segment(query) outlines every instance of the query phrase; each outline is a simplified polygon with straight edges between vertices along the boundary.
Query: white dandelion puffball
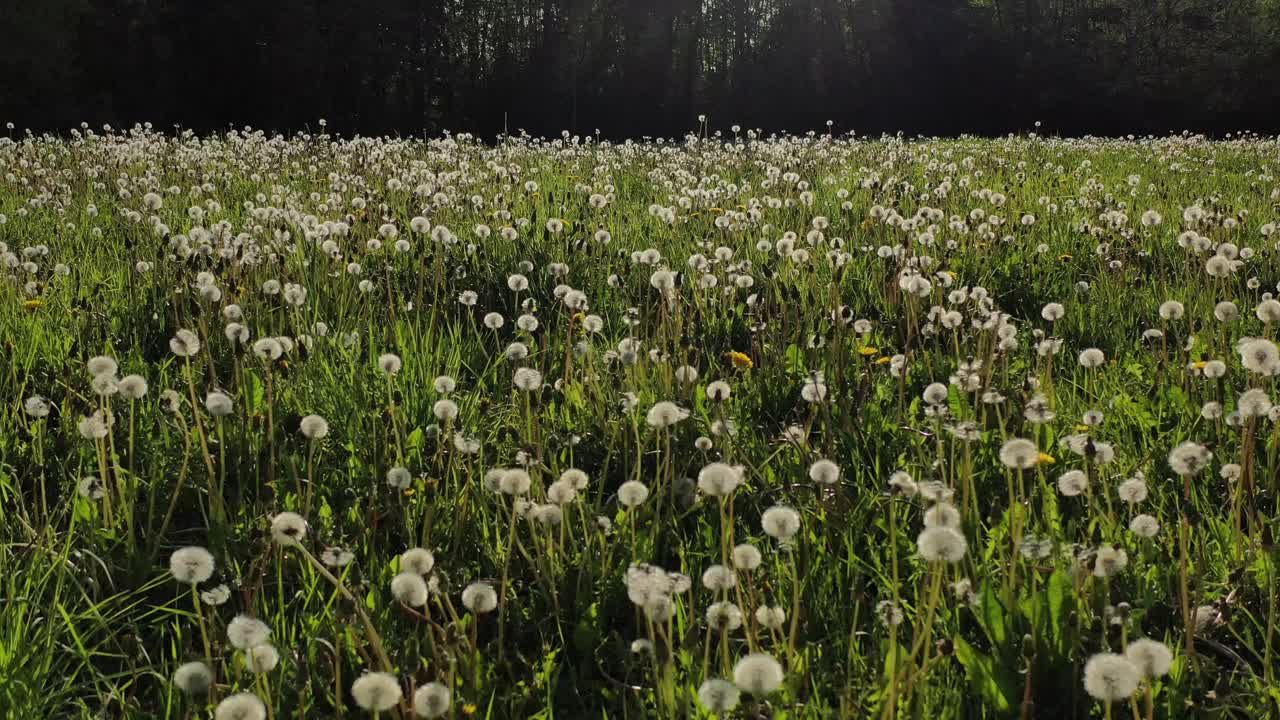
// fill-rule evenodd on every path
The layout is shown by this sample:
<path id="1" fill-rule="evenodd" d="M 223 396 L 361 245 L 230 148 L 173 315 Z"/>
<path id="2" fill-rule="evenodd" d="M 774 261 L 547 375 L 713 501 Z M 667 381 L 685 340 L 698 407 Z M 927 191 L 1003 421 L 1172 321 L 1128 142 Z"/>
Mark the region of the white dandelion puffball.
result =
<path id="1" fill-rule="evenodd" d="M 207 394 L 205 401 L 205 406 L 211 416 L 220 417 L 224 417 L 231 414 L 233 410 L 233 401 L 229 396 L 221 392 L 215 391 Z"/>
<path id="2" fill-rule="evenodd" d="M 379 356 L 377 360 L 378 366 L 382 372 L 389 376 L 394 376 L 402 369 L 402 361 L 400 357 L 391 353 L 386 353 Z"/>
<path id="3" fill-rule="evenodd" d="M 722 679 L 714 678 L 703 682 L 697 692 L 699 703 L 708 711 L 718 716 L 730 712 L 738 706 L 740 699 L 740 691 L 734 684 Z"/>
<path id="4" fill-rule="evenodd" d="M 181 357 L 188 358 L 198 354 L 201 348 L 201 343 L 198 337 L 194 332 L 184 329 L 176 331 L 175 336 L 169 340 L 170 348 L 174 355 Z"/>
<path id="5" fill-rule="evenodd" d="M 1196 475 L 1206 467 L 1212 458 L 1212 453 L 1201 444 L 1189 441 L 1179 445 L 1172 450 L 1168 457 L 1168 463 L 1171 469 L 1177 474 L 1184 477 Z"/>
<path id="6" fill-rule="evenodd" d="M 1097 653 L 1087 661 L 1084 670 L 1084 686 L 1087 693 L 1094 698 L 1106 702 L 1122 701 L 1133 695 L 1141 678 L 1140 670 L 1125 656 L 1113 653 Z"/>
<path id="7" fill-rule="evenodd" d="M 1166 675 L 1172 666 L 1173 655 L 1171 651 L 1164 643 L 1146 638 L 1130 641 L 1125 650 L 1125 656 L 1138 670 L 1144 678 L 1154 679 Z"/>
<path id="8" fill-rule="evenodd" d="M 1094 348 L 1088 348 L 1081 352 L 1078 359 L 1081 366 L 1087 369 L 1091 369 L 1101 366 L 1105 361 L 1105 355 L 1100 349 Z"/>
<path id="9" fill-rule="evenodd" d="M 647 498 L 649 494 L 649 487 L 638 481 L 632 480 L 623 483 L 619 488 L 617 492 L 619 503 L 628 508 L 633 508 L 643 503 Z"/>
<path id="10" fill-rule="evenodd" d="M 204 695 L 212 685 L 213 681 L 212 673 L 205 663 L 198 661 L 184 663 L 176 669 L 173 675 L 173 684 L 179 688 L 182 692 L 188 695 Z"/>
<path id="11" fill-rule="evenodd" d="M 140 375 L 133 374 L 122 377 L 118 384 L 118 388 L 122 396 L 131 400 L 138 400 L 144 397 L 148 391 L 148 384 L 145 378 Z"/>
<path id="12" fill-rule="evenodd" d="M 107 356 L 95 356 L 88 361 L 86 366 L 91 378 L 95 378 L 103 376 L 113 376 L 117 373 L 118 367 L 116 360 Z"/>
<path id="13" fill-rule="evenodd" d="M 271 644 L 262 644 L 251 647 L 244 652 L 243 661 L 246 669 L 255 674 L 269 673 L 278 665 L 280 658 L 278 651 Z"/>
<path id="14" fill-rule="evenodd" d="M 467 610 L 477 615 L 492 612 L 497 606 L 498 600 L 496 592 L 490 584 L 482 582 L 476 582 L 467 586 L 462 593 L 462 603 Z"/>
<path id="15" fill-rule="evenodd" d="M 514 374 L 513 383 L 517 389 L 526 392 L 533 392 L 538 390 L 542 387 L 543 381 L 542 374 L 536 370 L 529 368 L 522 367 L 517 369 Z"/>
<path id="16" fill-rule="evenodd" d="M 784 677 L 783 669 L 778 661 L 768 654 L 762 653 L 753 653 L 742 658 L 736 663 L 733 673 L 733 682 L 742 691 L 758 697 L 765 696 L 779 689 L 783 683 Z"/>
<path id="17" fill-rule="evenodd" d="M 1065 496 L 1071 497 L 1078 496 L 1084 493 L 1088 486 L 1088 480 L 1087 476 L 1083 471 L 1077 470 L 1070 470 L 1060 476 L 1058 480 L 1058 486 L 1061 493 Z"/>
<path id="18" fill-rule="evenodd" d="M 443 422 L 449 422 L 455 420 L 459 413 L 459 407 L 455 401 L 445 398 L 436 401 L 432 407 L 433 415 L 439 420 Z"/>
<path id="19" fill-rule="evenodd" d="M 311 414 L 301 418 L 299 428 L 300 432 L 307 438 L 313 440 L 318 440 L 323 438 L 329 433 L 329 424 L 321 415 Z"/>
<path id="20" fill-rule="evenodd" d="M 256 696 L 251 693 L 239 693 L 223 699 L 216 708 L 214 715 L 214 720 L 263 720 L 267 717 L 265 704 Z"/>
<path id="21" fill-rule="evenodd" d="M 652 427 L 659 429 L 669 427 L 689 417 L 689 412 L 672 402 L 666 401 L 660 401 L 649 410 L 646 416 L 646 422 Z"/>
<path id="22" fill-rule="evenodd" d="M 356 702 L 362 709 L 373 712 L 381 712 L 395 707 L 403 697 L 403 692 L 398 681 L 393 674 L 381 672 L 367 672 L 354 681 L 351 687 L 351 692 Z"/>
<path id="23" fill-rule="evenodd" d="M 407 468 L 400 466 L 389 468 L 385 476 L 387 484 L 395 488 L 403 490 L 409 487 L 412 481 L 412 474 Z"/>
<path id="24" fill-rule="evenodd" d="M 418 688 L 413 697 L 414 712 L 421 718 L 437 718 L 444 717 L 449 711 L 451 705 L 452 695 L 451 690 L 446 686 L 438 682 L 431 682 Z"/>
<path id="25" fill-rule="evenodd" d="M 917 538 L 917 547 L 921 558 L 928 562 L 936 562 L 955 563 L 963 558 L 967 549 L 967 542 L 963 534 L 951 526 L 932 526 L 924 529 Z"/>
<path id="26" fill-rule="evenodd" d="M 422 575 L 412 572 L 402 572 L 394 577 L 391 582 L 391 592 L 398 602 L 411 607 L 420 607 L 426 604 L 429 594 L 427 585 Z"/>
<path id="27" fill-rule="evenodd" d="M 734 568 L 739 570 L 750 571 L 757 569 L 762 563 L 763 557 L 759 549 L 752 545 L 747 543 L 736 545 L 732 552 L 732 561 Z"/>
<path id="28" fill-rule="evenodd" d="M 243 615 L 238 615 L 227 625 L 227 633 L 228 639 L 232 646 L 241 650 L 245 650 L 268 642 L 271 632 L 270 628 L 260 620 Z"/>
<path id="29" fill-rule="evenodd" d="M 1039 459 L 1039 450 L 1033 441 L 1020 438 L 1013 438 L 1004 443 L 999 452 L 1000 461 L 1007 467 L 1017 469 L 1027 469 L 1036 465 Z"/>
<path id="30" fill-rule="evenodd" d="M 1256 374 L 1267 376 L 1275 374 L 1280 366 L 1280 352 L 1275 343 L 1263 338 L 1253 338 L 1241 342 L 1238 347 L 1242 359 L 1242 363 L 1246 369 Z"/>
<path id="31" fill-rule="evenodd" d="M 783 506 L 774 506 L 765 511 L 761 517 L 761 522 L 764 532 L 777 540 L 785 542 L 791 539 L 800 529 L 800 514 L 793 509 Z"/>
<path id="32" fill-rule="evenodd" d="M 215 563 L 214 558 L 208 550 L 202 547 L 192 546 L 182 548 L 174 552 L 170 557 L 170 572 L 177 581 L 188 584 L 197 584 L 208 580 L 214 571 Z"/>
<path id="33" fill-rule="evenodd" d="M 808 473 L 810 479 L 817 483 L 827 485 L 833 485 L 839 481 L 840 473 L 840 469 L 838 465 L 832 461 L 827 459 L 819 459 L 810 466 Z"/>
<path id="34" fill-rule="evenodd" d="M 271 534 L 274 541 L 278 544 L 286 547 L 298 544 L 305 538 L 307 527 L 306 520 L 296 513 L 288 512 L 282 512 L 271 519 Z"/>
<path id="35" fill-rule="evenodd" d="M 697 481 L 698 488 L 704 493 L 713 497 L 725 497 L 731 494 L 742 482 L 742 472 L 737 468 L 724 463 L 716 462 L 708 465 L 700 470 Z"/>
<path id="36" fill-rule="evenodd" d="M 434 567 L 435 561 L 433 554 L 428 550 L 416 547 L 405 551 L 400 557 L 400 567 L 402 571 L 414 573 L 423 576 L 430 574 Z"/>

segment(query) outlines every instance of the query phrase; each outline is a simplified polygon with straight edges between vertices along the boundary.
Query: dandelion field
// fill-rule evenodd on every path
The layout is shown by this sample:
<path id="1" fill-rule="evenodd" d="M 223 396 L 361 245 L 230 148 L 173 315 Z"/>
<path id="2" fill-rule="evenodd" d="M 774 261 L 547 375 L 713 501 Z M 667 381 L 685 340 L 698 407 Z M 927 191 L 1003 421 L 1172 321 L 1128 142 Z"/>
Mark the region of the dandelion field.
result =
<path id="1" fill-rule="evenodd" d="M 0 713 L 9 718 L 921 718 L 1280 718 L 1277 529 L 1280 440 L 1274 378 L 1279 372 L 1280 143 L 1263 137 L 917 139 L 700 133 L 669 142 L 611 143 L 591 138 L 343 139 L 326 133 L 167 135 L 141 128 L 0 139 L 0 568 Z"/>

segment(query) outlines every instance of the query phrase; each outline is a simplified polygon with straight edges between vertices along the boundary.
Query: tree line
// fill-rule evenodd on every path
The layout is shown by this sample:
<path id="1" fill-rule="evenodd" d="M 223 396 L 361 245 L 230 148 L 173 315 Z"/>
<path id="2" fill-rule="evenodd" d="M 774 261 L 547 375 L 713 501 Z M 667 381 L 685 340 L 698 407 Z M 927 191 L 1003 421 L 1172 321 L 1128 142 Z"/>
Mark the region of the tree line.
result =
<path id="1" fill-rule="evenodd" d="M 270 0 L 16 0 L 0 9 L 0 121 L 40 130 L 149 121 L 162 130 L 175 125 L 205 131 L 245 125 L 284 131 L 307 127 L 323 117 L 338 132 L 419 134 L 453 130 L 488 136 L 504 131 L 600 133 L 612 137 L 673 136 L 689 130 L 704 113 L 716 129 L 825 130 L 828 120 L 837 132 L 996 133 L 1030 129 L 1040 120 L 1044 132 L 1108 134 L 1200 130 L 1221 133 L 1243 129 L 1275 132 L 1280 126 L 1280 0 Z"/>

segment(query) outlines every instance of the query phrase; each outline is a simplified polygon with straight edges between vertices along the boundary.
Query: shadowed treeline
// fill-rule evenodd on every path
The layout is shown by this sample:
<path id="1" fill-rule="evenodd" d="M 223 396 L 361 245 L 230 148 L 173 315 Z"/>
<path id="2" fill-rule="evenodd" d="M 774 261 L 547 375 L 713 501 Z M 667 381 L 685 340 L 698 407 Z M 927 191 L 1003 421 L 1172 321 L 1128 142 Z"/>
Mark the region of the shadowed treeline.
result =
<path id="1" fill-rule="evenodd" d="M 837 130 L 1001 133 L 1044 122 L 1044 131 L 1074 134 L 1193 130 L 1280 129 L 1280 2 L 1275 0 L 534 0 L 226 0 L 210 4 L 169 0 L 15 0 L 0 7 L 0 121 L 37 129 L 64 129 L 80 123 L 125 125 L 142 121 L 207 130 L 236 124 L 288 131 L 325 117 L 338 132 L 410 134 L 448 129 L 491 135 L 505 126 L 541 134 L 600 131 L 609 136 L 674 135 L 689 128 L 697 114 L 706 113 L 720 129 L 734 122 L 770 130 L 820 129 L 831 119 Z"/>

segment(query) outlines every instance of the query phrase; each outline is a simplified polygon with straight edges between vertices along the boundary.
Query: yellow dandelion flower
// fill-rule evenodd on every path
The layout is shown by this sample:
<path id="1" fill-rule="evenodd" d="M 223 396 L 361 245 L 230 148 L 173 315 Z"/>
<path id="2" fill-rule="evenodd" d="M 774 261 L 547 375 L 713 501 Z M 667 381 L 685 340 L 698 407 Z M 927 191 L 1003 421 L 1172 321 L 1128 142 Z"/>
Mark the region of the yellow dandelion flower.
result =
<path id="1" fill-rule="evenodd" d="M 735 368 L 743 370 L 752 368 L 754 364 L 752 360 L 747 354 L 736 351 L 730 351 L 725 354 L 725 356 Z"/>
<path id="2" fill-rule="evenodd" d="M 725 211 L 721 208 L 717 207 L 712 207 L 708 209 L 710 210 L 708 211 L 718 213 L 722 213 Z"/>
<path id="3" fill-rule="evenodd" d="M 23 302 L 23 306 L 26 310 L 33 311 L 43 307 L 44 301 L 38 298 L 32 298 Z"/>
<path id="4" fill-rule="evenodd" d="M 473 703 L 467 703 L 463 705 L 462 710 L 463 715 L 470 717 L 474 715 L 477 711 L 477 706 Z"/>
<path id="5" fill-rule="evenodd" d="M 886 356 L 875 359 L 875 364 L 880 365 L 887 364 L 893 361 L 891 357 Z"/>
<path id="6" fill-rule="evenodd" d="M 1038 462 L 1042 464 L 1052 464 L 1056 463 L 1056 459 L 1051 455 L 1047 454 L 1049 453 L 1040 452 L 1038 456 Z"/>
<path id="7" fill-rule="evenodd" d="M 858 348 L 858 353 L 863 356 L 871 356 L 875 355 L 879 353 L 879 349 L 875 347 L 869 346 L 862 346 Z"/>
<path id="8" fill-rule="evenodd" d="M 1202 370 L 1206 367 L 1207 363 L 1206 361 L 1198 361 L 1193 363 L 1193 367 L 1197 370 Z"/>
<path id="9" fill-rule="evenodd" d="M 1073 259 L 1073 256 L 1070 254 L 1062 254 L 1058 256 L 1058 261 L 1064 261 Z"/>
<path id="10" fill-rule="evenodd" d="M 1074 427 L 1077 432 L 1086 432 L 1090 429 L 1088 425 L 1078 424 Z"/>

